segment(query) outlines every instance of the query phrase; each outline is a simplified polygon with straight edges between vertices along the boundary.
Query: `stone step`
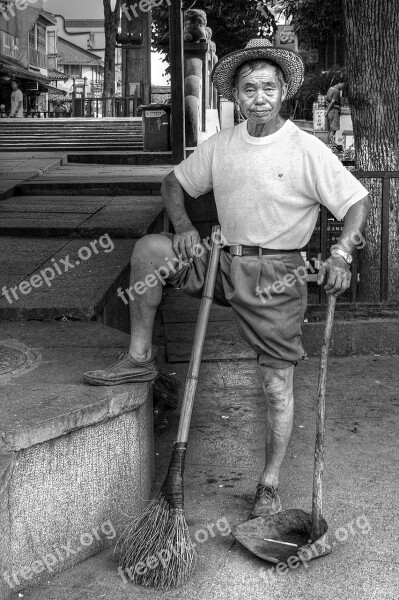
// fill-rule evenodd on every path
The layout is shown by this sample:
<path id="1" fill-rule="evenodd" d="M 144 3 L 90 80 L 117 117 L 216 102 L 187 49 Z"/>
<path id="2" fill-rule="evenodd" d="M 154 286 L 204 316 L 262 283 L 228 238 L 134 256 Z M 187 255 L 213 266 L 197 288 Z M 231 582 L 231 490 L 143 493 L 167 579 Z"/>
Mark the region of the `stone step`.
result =
<path id="1" fill-rule="evenodd" d="M 111 388 L 97 388 L 83 384 L 82 371 L 104 367 L 129 344 L 129 336 L 98 323 L 29 323 L 0 324 L 0 378 L 2 385 L 0 404 L 0 530 L 2 542 L 0 546 L 0 596 L 2 600 L 11 600 L 15 594 L 47 580 L 50 574 L 59 573 L 74 566 L 115 543 L 126 525 L 126 514 L 132 517 L 141 513 L 150 494 L 153 472 L 153 433 L 151 388 L 149 384 L 124 385 Z"/>
<path id="2" fill-rule="evenodd" d="M 79 239 L 58 238 L 0 237 L 1 273 L 0 320 L 11 321 L 34 319 L 76 319 L 84 321 L 99 320 L 110 325 L 126 322 L 128 318 L 128 308 L 116 294 L 120 286 L 124 290 L 128 287 L 130 259 L 135 240 L 112 239 L 107 233 L 102 239 L 85 238 Z"/>
<path id="3" fill-rule="evenodd" d="M 115 150 L 143 150 L 143 144 L 138 141 L 112 141 L 105 144 L 98 141 L 86 141 L 82 140 L 80 143 L 72 140 L 71 141 L 49 142 L 41 140 L 40 142 L 30 141 L 25 142 L 23 141 L 13 144 L 12 149 L 13 152 L 20 151 L 26 152 L 27 150 L 38 151 L 47 151 L 52 149 L 61 151 L 64 150 L 104 150 L 107 148 L 111 148 Z M 0 142 L 0 150 L 11 150 L 10 143 Z"/>
<path id="4" fill-rule="evenodd" d="M 159 196 L 161 186 L 162 176 L 158 177 L 149 175 L 148 177 L 140 177 L 137 181 L 127 178 L 124 182 L 122 179 L 103 177 L 94 177 L 72 181 L 68 178 L 63 179 L 58 177 L 53 179 L 43 177 L 18 185 L 15 190 L 15 194 L 23 196 L 28 195 L 32 196 L 65 195 L 66 189 L 71 197 L 75 195 L 80 196 L 85 193 L 93 195 L 152 195 Z"/>
<path id="5" fill-rule="evenodd" d="M 76 164 L 93 164 L 116 165 L 170 165 L 170 170 L 173 169 L 171 152 L 161 152 L 127 151 L 123 152 L 109 151 L 79 151 L 74 152 L 68 151 L 68 162 Z"/>
<path id="6" fill-rule="evenodd" d="M 8 131 L 12 131 L 16 133 L 23 131 L 34 133 L 44 130 L 55 131 L 61 131 L 65 132 L 70 131 L 105 131 L 109 130 L 116 131 L 136 130 L 138 131 L 142 130 L 142 122 L 139 123 L 131 123 L 123 124 L 120 126 L 116 126 L 112 124 L 107 124 L 103 126 L 91 125 L 93 126 L 83 126 L 79 124 L 74 124 L 68 127 L 65 126 L 61 127 L 56 124 L 51 124 L 43 123 L 33 127 L 30 125 L 22 125 L 15 127 L 13 123 L 5 126 L 0 124 L 0 132 Z"/>
<path id="7" fill-rule="evenodd" d="M 57 133 L 49 132 L 45 132 L 33 135 L 29 134 L 29 141 L 48 141 L 50 140 L 59 141 L 64 138 L 68 140 L 76 138 L 76 140 L 86 139 L 89 140 L 99 140 L 103 139 L 110 140 L 118 140 L 122 134 L 124 140 L 142 140 L 142 135 L 138 132 L 125 132 L 121 133 L 111 132 L 105 132 L 100 135 L 90 132 L 69 132 L 62 136 Z M 13 141 L 17 142 L 25 139 L 25 137 L 20 135 L 14 135 Z M 1 142 L 7 141 L 7 136 L 0 136 Z"/>
<path id="8" fill-rule="evenodd" d="M 145 196 L 125 195 L 121 197 L 93 196 L 44 196 L 29 196 L 23 195 L 10 198 L 0 203 L 0 235 L 31 236 L 50 237 L 55 236 L 96 238 L 107 234 L 113 238 L 127 238 L 132 239 L 142 237 L 147 231 L 148 227 L 156 218 L 163 208 L 163 201 L 161 196 L 149 195 Z"/>

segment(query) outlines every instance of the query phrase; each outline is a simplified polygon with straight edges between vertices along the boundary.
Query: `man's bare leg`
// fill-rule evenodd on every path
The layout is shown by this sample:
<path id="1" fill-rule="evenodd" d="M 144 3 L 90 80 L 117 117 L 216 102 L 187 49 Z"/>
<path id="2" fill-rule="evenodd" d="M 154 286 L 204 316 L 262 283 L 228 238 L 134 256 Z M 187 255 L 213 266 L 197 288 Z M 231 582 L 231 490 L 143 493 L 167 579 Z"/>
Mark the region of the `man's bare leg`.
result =
<path id="1" fill-rule="evenodd" d="M 152 352 L 152 332 L 157 309 L 162 299 L 163 286 L 159 278 L 153 288 L 146 284 L 146 292 L 140 295 L 134 291 L 134 285 L 139 282 L 144 282 L 149 275 L 154 275 L 155 271 L 164 266 L 170 274 L 171 270 L 167 263 L 175 258 L 171 240 L 165 236 L 153 234 L 145 236 L 137 242 L 132 255 L 130 286 L 131 294 L 134 299 L 130 301 L 131 330 L 131 340 L 129 354 L 138 361 L 144 361 L 150 359 Z M 165 275 L 166 271 L 162 271 L 161 276 Z M 177 269 L 178 263 L 173 263 Z"/>
<path id="2" fill-rule="evenodd" d="M 268 367 L 260 366 L 263 383 L 263 387 L 267 400 L 266 439 L 266 458 L 264 470 L 260 478 L 260 483 L 272 485 L 275 489 L 278 487 L 280 470 L 291 437 L 293 425 L 294 406 L 293 387 L 293 376 L 294 368 L 293 366 L 286 369 L 275 369 Z"/>

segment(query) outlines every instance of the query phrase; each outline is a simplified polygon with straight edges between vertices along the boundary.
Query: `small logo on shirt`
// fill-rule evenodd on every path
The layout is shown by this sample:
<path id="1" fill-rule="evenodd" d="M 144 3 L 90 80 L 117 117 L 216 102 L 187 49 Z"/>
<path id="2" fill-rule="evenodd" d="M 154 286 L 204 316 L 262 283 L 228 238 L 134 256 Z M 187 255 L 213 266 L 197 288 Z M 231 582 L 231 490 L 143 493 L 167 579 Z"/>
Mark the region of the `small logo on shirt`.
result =
<path id="1" fill-rule="evenodd" d="M 278 174 L 278 177 L 281 179 L 283 176 L 282 172 L 281 174 Z"/>

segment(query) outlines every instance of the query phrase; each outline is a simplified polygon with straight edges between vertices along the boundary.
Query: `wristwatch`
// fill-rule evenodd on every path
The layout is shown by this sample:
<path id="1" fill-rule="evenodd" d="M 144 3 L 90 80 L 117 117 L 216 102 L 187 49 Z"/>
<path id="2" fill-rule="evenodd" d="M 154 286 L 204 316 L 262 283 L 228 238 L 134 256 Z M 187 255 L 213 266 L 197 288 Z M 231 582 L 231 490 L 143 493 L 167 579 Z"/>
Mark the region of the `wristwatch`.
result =
<path id="1" fill-rule="evenodd" d="M 346 252 L 338 245 L 334 245 L 330 247 L 330 252 L 332 256 L 341 256 L 346 261 L 348 265 L 352 264 L 353 260 L 353 259 L 352 255 Z"/>

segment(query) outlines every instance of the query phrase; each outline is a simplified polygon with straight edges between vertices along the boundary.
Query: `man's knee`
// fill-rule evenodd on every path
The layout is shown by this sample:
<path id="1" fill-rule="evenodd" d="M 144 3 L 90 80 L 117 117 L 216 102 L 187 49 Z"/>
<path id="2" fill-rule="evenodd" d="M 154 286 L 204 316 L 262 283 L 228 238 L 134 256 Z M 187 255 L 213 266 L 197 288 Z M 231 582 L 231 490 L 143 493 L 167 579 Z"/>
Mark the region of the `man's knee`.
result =
<path id="1" fill-rule="evenodd" d="M 173 253 L 171 240 L 167 237 L 159 234 L 150 234 L 143 237 L 136 242 L 132 255 L 131 263 L 133 267 L 143 262 L 153 264 L 157 266 L 165 262 L 165 258 L 170 254 Z"/>
<path id="2" fill-rule="evenodd" d="M 278 369 L 262 365 L 258 365 L 261 373 L 263 388 L 269 403 L 282 408 L 291 403 L 293 399 L 293 378 L 294 366 L 284 369 Z"/>

